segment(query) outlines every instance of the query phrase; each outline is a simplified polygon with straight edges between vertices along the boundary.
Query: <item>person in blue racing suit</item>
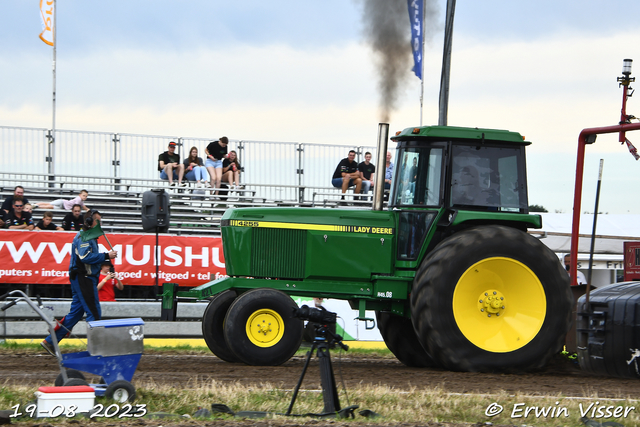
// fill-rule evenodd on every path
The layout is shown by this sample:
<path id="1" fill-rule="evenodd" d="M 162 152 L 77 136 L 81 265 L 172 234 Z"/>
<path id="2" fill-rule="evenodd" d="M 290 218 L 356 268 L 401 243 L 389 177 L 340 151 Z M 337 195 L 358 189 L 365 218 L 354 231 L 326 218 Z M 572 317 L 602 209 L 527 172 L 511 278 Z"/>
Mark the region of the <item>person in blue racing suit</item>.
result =
<path id="1" fill-rule="evenodd" d="M 72 293 L 72 300 L 69 313 L 56 325 L 56 335 L 58 343 L 68 335 L 73 327 L 80 321 L 86 312 L 86 321 L 101 320 L 101 310 L 98 295 L 97 285 L 102 263 L 117 257 L 117 252 L 112 250 L 106 253 L 100 253 L 98 249 L 97 238 L 104 234 L 99 226 L 102 215 L 96 210 L 90 210 L 84 214 L 83 228 L 75 237 L 72 244 L 69 271 L 69 275 Z M 41 342 L 42 347 L 55 357 L 51 334 Z"/>

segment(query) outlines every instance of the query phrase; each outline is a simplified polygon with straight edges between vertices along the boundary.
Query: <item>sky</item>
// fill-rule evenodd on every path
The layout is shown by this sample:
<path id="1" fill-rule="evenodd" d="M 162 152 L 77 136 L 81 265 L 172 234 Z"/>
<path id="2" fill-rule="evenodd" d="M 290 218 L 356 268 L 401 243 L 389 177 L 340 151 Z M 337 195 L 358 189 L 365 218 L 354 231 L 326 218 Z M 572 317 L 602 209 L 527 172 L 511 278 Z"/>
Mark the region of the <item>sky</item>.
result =
<path id="1" fill-rule="evenodd" d="M 363 2 L 372 0 L 284 0 L 231 2 L 219 0 L 112 0 L 105 2 L 57 0 L 57 94 L 56 127 L 60 129 L 212 138 L 226 135 L 233 139 L 269 141 L 375 145 L 379 120 L 378 61 L 364 37 Z M 545 206 L 550 212 L 572 212 L 578 134 L 583 128 L 618 124 L 622 95 L 617 82 L 624 58 L 633 58 L 640 73 L 640 27 L 625 15 L 629 3 L 617 0 L 540 0 L 527 2 L 508 0 L 457 0 L 454 27 L 448 125 L 504 129 L 521 132 L 532 144 L 528 149 L 529 203 Z M 0 11 L 0 125 L 50 128 L 52 123 L 52 48 L 38 39 L 41 27 L 37 0 L 1 0 Z M 599 211 L 613 213 L 640 213 L 640 198 L 635 197 L 639 164 L 617 140 L 617 135 L 602 135 L 587 150 L 582 211 L 593 211 L 599 159 L 605 159 Z M 425 56 L 423 124 L 437 124 L 440 75 L 446 0 L 432 0 L 434 18 L 428 22 Z M 390 120 L 391 132 L 420 124 L 420 80 L 413 75 L 409 66 Z M 640 115 L 640 100 L 630 97 L 627 112 Z M 640 133 L 627 135 L 640 148 Z"/>

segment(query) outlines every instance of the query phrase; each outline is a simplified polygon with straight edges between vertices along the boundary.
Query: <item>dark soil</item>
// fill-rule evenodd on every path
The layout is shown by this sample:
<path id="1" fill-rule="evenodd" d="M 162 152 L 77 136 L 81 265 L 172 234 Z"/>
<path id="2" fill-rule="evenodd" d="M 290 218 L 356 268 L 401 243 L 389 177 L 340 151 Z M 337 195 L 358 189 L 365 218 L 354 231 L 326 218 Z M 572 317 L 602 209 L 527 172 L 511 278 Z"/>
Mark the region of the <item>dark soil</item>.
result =
<path id="1" fill-rule="evenodd" d="M 640 381 L 599 376 L 583 372 L 572 362 L 559 356 L 545 369 L 535 373 L 509 374 L 463 373 L 424 368 L 409 368 L 394 359 L 376 358 L 371 356 L 343 353 L 342 357 L 333 354 L 332 358 L 337 381 L 343 380 L 347 388 L 363 384 L 386 385 L 399 390 L 414 388 L 438 388 L 446 392 L 467 393 L 498 393 L 503 391 L 509 394 L 539 395 L 592 396 L 616 398 L 636 398 L 640 393 Z M 259 367 L 227 363 L 210 354 L 191 354 L 159 352 L 144 353 L 134 377 L 134 383 L 151 380 L 157 384 L 167 384 L 176 387 L 188 387 L 192 379 L 232 382 L 248 385 L 268 382 L 277 387 L 288 389 L 294 388 L 299 378 L 304 360 L 304 356 L 296 356 L 283 365 L 275 367 Z M 17 351 L 0 353 L 0 377 L 4 385 L 18 385 L 51 386 L 59 372 L 56 359 L 48 355 Z M 295 422 L 266 420 L 262 421 L 220 420 L 215 422 L 215 426 L 276 425 L 300 425 L 300 419 Z M 213 425 L 212 421 L 168 421 L 135 420 L 131 422 L 149 425 L 178 426 Z M 304 379 L 303 388 L 320 388 L 320 379 L 317 361 L 313 360 Z M 317 426 L 342 424 L 338 421 L 312 421 Z M 423 424 L 419 425 L 455 426 L 455 424 Z"/>

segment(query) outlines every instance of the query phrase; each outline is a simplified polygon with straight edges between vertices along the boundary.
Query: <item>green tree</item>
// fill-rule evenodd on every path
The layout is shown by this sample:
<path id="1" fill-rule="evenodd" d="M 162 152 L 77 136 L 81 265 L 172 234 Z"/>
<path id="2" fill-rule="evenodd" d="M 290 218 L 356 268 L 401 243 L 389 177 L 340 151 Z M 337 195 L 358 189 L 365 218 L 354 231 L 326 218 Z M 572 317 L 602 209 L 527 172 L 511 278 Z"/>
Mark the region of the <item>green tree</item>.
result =
<path id="1" fill-rule="evenodd" d="M 529 212 L 539 212 L 546 213 L 549 211 L 541 205 L 537 205 L 535 204 L 533 205 L 529 205 Z"/>

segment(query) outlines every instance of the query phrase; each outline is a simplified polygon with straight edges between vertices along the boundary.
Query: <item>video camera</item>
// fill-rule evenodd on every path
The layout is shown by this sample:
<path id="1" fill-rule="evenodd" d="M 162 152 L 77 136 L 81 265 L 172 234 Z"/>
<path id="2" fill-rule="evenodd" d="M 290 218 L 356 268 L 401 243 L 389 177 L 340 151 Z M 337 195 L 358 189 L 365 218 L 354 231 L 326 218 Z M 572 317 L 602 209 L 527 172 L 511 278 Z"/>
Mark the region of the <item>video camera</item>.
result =
<path id="1" fill-rule="evenodd" d="M 312 322 L 323 324 L 335 324 L 337 316 L 336 313 L 330 312 L 323 308 L 313 308 L 306 305 L 301 306 L 303 307 L 293 309 L 293 317 Z"/>

